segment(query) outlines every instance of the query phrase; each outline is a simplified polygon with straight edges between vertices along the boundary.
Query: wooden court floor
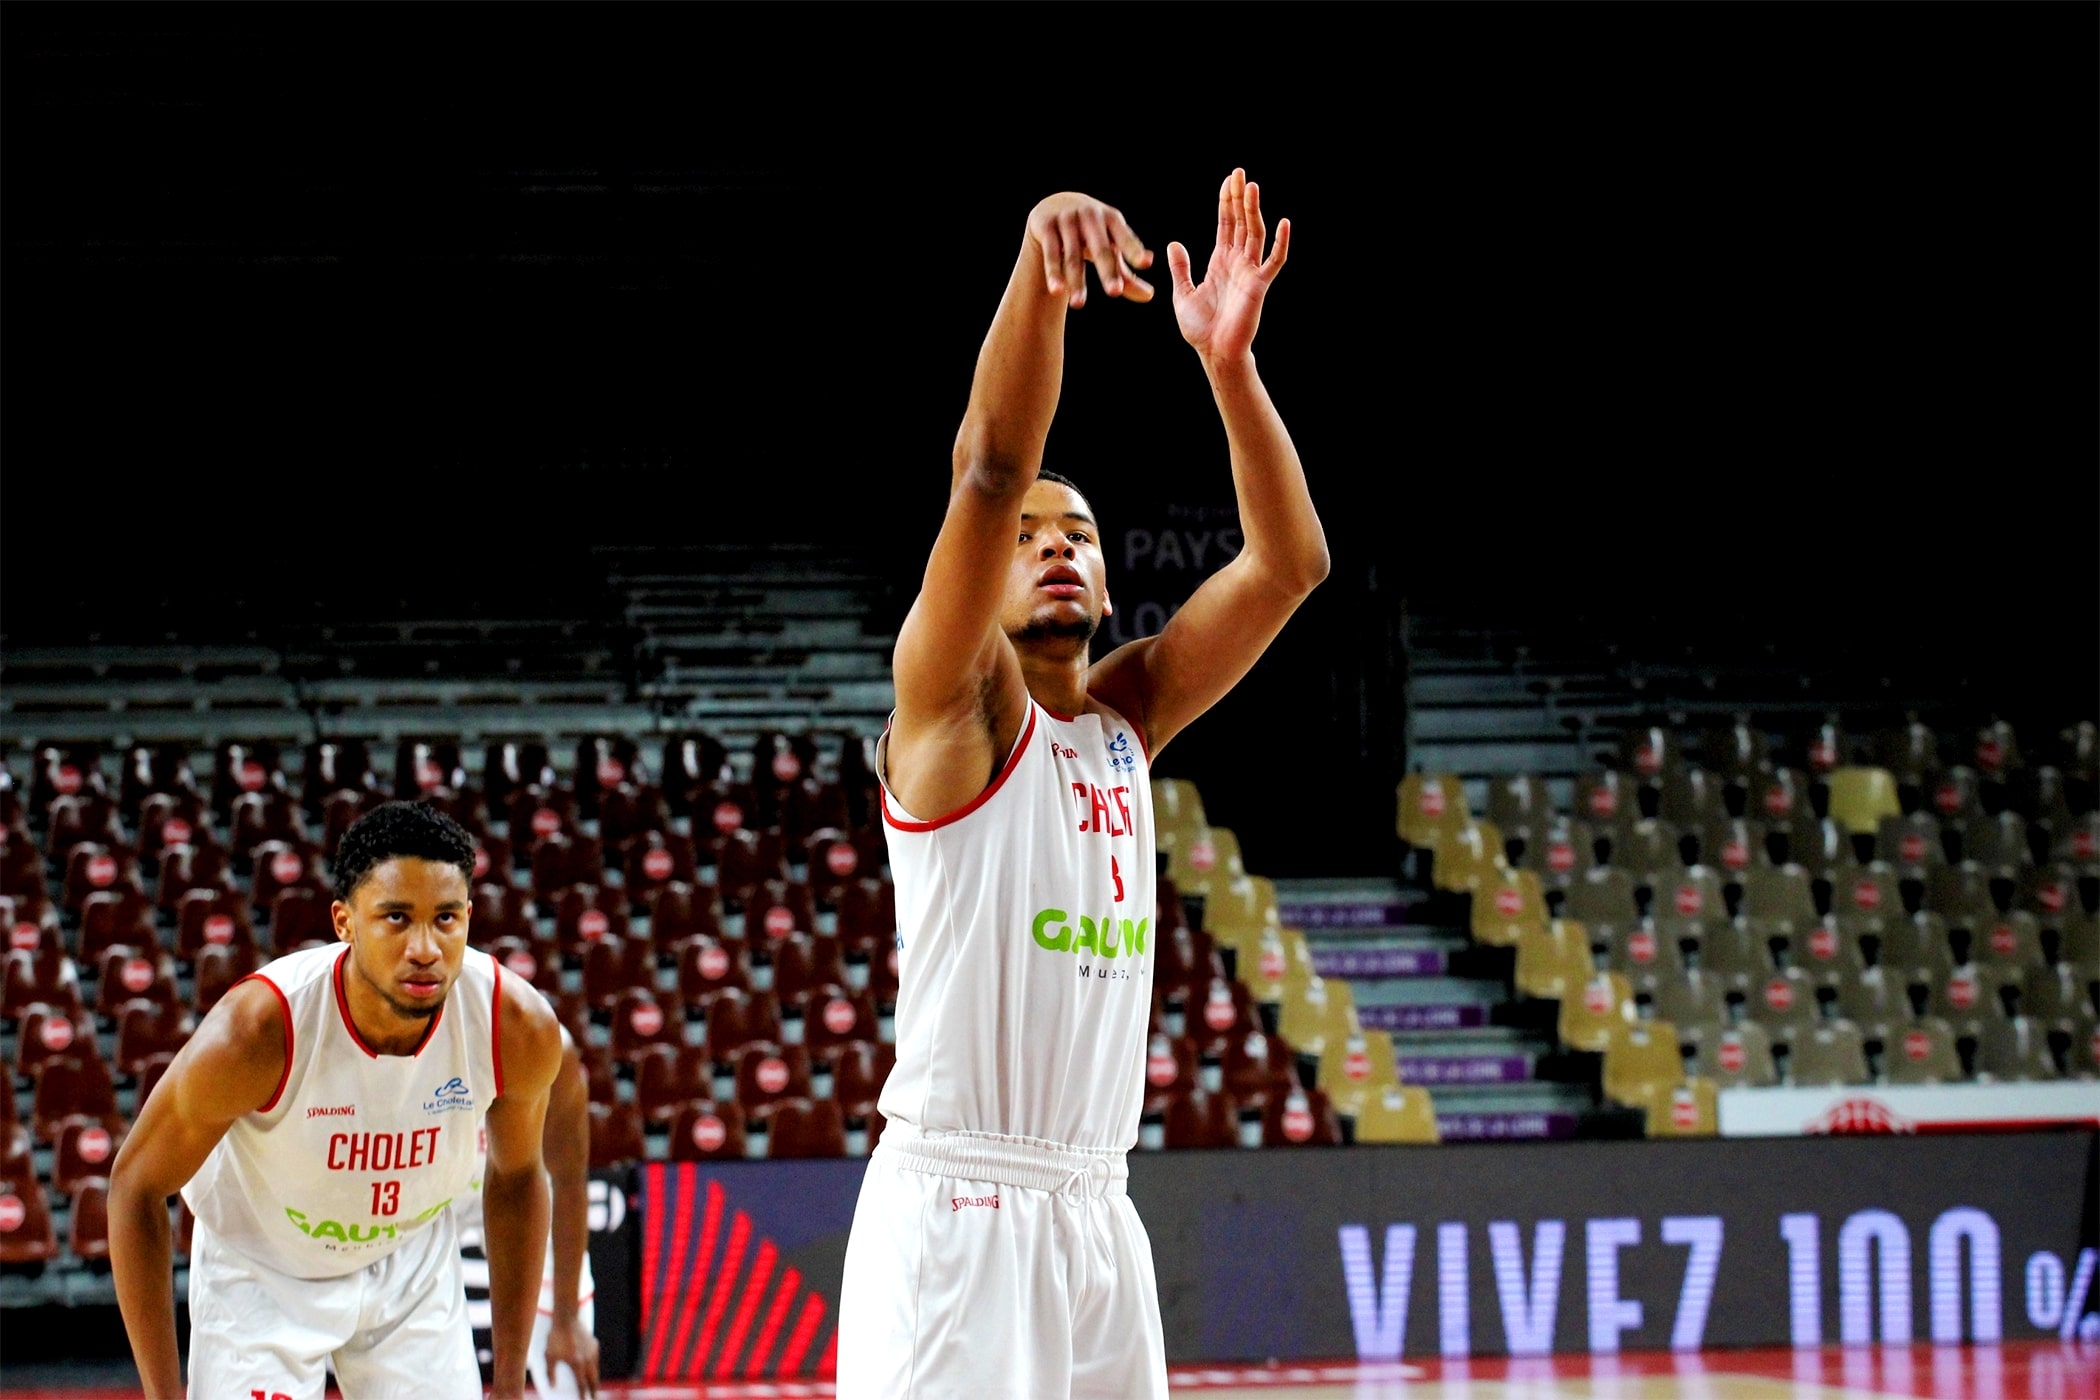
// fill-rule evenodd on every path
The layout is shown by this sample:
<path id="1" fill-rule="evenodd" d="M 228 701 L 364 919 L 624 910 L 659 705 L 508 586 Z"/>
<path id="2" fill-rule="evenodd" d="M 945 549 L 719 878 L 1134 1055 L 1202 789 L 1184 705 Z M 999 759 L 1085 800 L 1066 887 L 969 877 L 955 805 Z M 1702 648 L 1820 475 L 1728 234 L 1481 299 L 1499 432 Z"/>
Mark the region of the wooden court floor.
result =
<path id="1" fill-rule="evenodd" d="M 1907 1346 L 1796 1351 L 1787 1349 L 1627 1354 L 1617 1357 L 1568 1356 L 1530 1360 L 1437 1361 L 1361 1366 L 1343 1363 L 1254 1367 L 1174 1367 L 1169 1377 L 1175 1393 L 1258 1396 L 1268 1400 L 1625 1400 L 1867 1400 L 1871 1397 L 1909 1397 L 1918 1400 L 2100 1400 L 2100 1346 L 2049 1342 L 1982 1347 Z M 706 1385 L 611 1383 L 601 1393 L 609 1400 L 817 1400 L 834 1395 L 830 1382 L 753 1382 Z M 13 1400 L 139 1400 L 137 1390 L 84 1387 L 20 1388 L 8 1385 L 0 1364 L 0 1392 Z"/>

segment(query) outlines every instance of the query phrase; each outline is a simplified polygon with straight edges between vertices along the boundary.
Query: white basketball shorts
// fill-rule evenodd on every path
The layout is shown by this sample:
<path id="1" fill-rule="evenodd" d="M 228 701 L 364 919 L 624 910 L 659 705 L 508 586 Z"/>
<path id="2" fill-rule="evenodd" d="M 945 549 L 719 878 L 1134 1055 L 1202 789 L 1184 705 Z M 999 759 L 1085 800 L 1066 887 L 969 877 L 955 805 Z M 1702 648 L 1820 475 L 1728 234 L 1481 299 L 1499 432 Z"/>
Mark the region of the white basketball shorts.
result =
<path id="1" fill-rule="evenodd" d="M 332 1367 L 345 1400 L 479 1400 L 483 1392 L 466 1313 L 454 1219 L 445 1211 L 384 1259 L 351 1274 L 322 1280 L 287 1276 L 240 1254 L 199 1223 L 194 1230 L 190 1266 L 191 1333 L 188 1394 L 196 1400 L 323 1400 L 326 1372 Z"/>
<path id="2" fill-rule="evenodd" d="M 1081 1151 L 1028 1140 L 973 1133 L 928 1133 L 892 1120 L 868 1166 L 848 1243 L 842 1288 L 836 1394 L 842 1400 L 1042 1400 L 1047 1396 L 1163 1400 L 1167 1393 L 1163 1336 L 1150 1243 L 1127 1193 L 1127 1167 L 1122 1154 Z"/>

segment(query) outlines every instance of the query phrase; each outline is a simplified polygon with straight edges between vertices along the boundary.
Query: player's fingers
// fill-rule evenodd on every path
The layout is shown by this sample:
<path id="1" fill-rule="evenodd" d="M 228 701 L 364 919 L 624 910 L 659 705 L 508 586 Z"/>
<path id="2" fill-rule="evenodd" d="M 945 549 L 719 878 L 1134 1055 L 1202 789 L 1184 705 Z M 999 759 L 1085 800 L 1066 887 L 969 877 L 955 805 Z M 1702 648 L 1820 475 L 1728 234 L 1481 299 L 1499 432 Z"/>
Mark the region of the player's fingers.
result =
<path id="1" fill-rule="evenodd" d="M 1176 240 L 1167 245 L 1166 253 L 1171 283 L 1176 296 L 1191 296 L 1195 288 L 1190 275 L 1190 260 L 1187 248 Z"/>
<path id="2" fill-rule="evenodd" d="M 1046 289 L 1053 294 L 1064 291 L 1062 245 L 1058 226 L 1055 220 L 1046 221 L 1037 234 L 1038 244 L 1042 251 L 1043 267 Z"/>
<path id="3" fill-rule="evenodd" d="M 1107 214 L 1107 226 L 1128 266 L 1137 269 L 1149 268 L 1153 261 L 1153 254 L 1131 228 L 1118 210 L 1108 209 Z"/>
<path id="4" fill-rule="evenodd" d="M 1273 249 L 1268 258 L 1262 265 L 1262 271 L 1265 276 L 1273 278 L 1282 268 L 1287 260 L 1291 228 L 1290 221 L 1286 218 L 1278 223 Z"/>
<path id="5" fill-rule="evenodd" d="M 1258 185 L 1251 181 L 1246 184 L 1243 201 L 1244 215 L 1247 231 L 1246 254 L 1249 260 L 1259 262 L 1263 256 L 1266 240 L 1266 227 L 1260 211 L 1260 197 Z"/>
<path id="6" fill-rule="evenodd" d="M 1106 222 L 1098 208 L 1088 208 L 1082 212 L 1081 218 L 1085 233 L 1088 259 L 1094 263 L 1096 274 L 1104 293 L 1113 296 L 1120 295 L 1122 290 L 1122 265 L 1119 252 L 1107 229 Z"/>
<path id="7" fill-rule="evenodd" d="M 1121 295 L 1127 300 L 1140 303 L 1150 302 L 1156 293 L 1152 284 L 1137 275 L 1126 263 L 1122 268 L 1123 288 Z"/>
<path id="8" fill-rule="evenodd" d="M 1247 232 L 1246 228 L 1244 199 L 1245 183 L 1245 174 L 1243 169 L 1235 169 L 1231 177 L 1229 199 L 1232 227 L 1232 240 L 1227 246 L 1237 252 L 1244 247 Z"/>
<path id="9" fill-rule="evenodd" d="M 1219 224 L 1216 241 L 1217 248 L 1228 249 L 1233 246 L 1233 226 L 1234 222 L 1232 177 L 1228 175 L 1221 186 L 1219 198 Z"/>
<path id="10" fill-rule="evenodd" d="M 1086 296 L 1085 268 L 1086 244 L 1084 231 L 1076 214 L 1068 212 L 1060 216 L 1059 224 L 1062 246 L 1063 282 L 1069 305 L 1074 308 L 1083 306 Z"/>

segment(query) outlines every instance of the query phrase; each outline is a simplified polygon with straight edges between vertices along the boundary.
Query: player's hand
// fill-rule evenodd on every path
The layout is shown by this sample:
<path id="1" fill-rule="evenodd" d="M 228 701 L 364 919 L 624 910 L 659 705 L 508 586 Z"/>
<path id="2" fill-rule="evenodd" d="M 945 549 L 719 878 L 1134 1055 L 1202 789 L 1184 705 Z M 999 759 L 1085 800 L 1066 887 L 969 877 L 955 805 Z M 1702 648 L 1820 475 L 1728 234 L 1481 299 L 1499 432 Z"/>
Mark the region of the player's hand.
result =
<path id="1" fill-rule="evenodd" d="M 597 1394 L 599 1385 L 599 1343 L 591 1331 L 582 1324 L 579 1316 L 564 1320 L 556 1318 L 551 1325 L 546 1344 L 545 1354 L 547 1374 L 551 1381 L 557 1378 L 559 1365 L 567 1365 L 575 1376 L 579 1393 L 588 1400 Z"/>
<path id="2" fill-rule="evenodd" d="M 1242 358 L 1249 352 L 1258 327 L 1264 295 L 1287 259 L 1290 233 L 1289 220 L 1279 222 L 1271 252 L 1263 258 L 1266 229 L 1261 213 L 1259 187 L 1247 180 L 1244 170 L 1235 169 L 1221 187 L 1216 244 L 1200 284 L 1192 282 L 1189 252 L 1179 241 L 1167 244 L 1175 316 L 1185 338 L 1209 364 Z"/>
<path id="3" fill-rule="evenodd" d="M 1155 289 L 1132 270 L 1150 268 L 1154 257 L 1115 208 L 1084 194 L 1068 192 L 1047 197 L 1030 212 L 1026 230 L 1041 252 L 1047 291 L 1065 295 L 1071 309 L 1083 306 L 1086 300 L 1085 263 L 1092 261 L 1104 293 L 1142 303 L 1152 299 Z"/>

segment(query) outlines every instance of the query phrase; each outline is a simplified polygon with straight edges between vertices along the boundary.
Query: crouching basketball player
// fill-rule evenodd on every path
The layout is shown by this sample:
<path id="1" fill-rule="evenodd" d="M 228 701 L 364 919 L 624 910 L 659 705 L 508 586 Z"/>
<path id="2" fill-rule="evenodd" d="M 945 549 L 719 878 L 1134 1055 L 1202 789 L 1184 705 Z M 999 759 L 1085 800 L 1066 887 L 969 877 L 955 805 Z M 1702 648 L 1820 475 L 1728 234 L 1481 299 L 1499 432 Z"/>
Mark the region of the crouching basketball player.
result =
<path id="1" fill-rule="evenodd" d="M 479 1397 L 482 1389 L 463 1294 L 453 1201 L 466 1197 L 481 1174 L 491 1271 L 496 1395 L 520 1397 L 550 1216 L 541 1142 L 547 1095 L 562 1059 L 558 1020 L 539 993 L 466 945 L 474 844 L 456 822 L 418 804 L 386 803 L 345 832 L 335 862 L 334 924 L 342 947 L 290 953 L 228 991 L 177 1057 L 141 1113 L 112 1170 L 110 1248 L 119 1302 L 147 1397 L 183 1395 L 170 1280 L 171 1245 L 166 1196 L 180 1189 L 197 1220 L 190 1259 L 190 1395 L 218 1400 L 320 1400 L 331 1361 L 345 1396 Z M 476 1148 L 486 1126 L 485 1176 Z"/>
<path id="2" fill-rule="evenodd" d="M 1106 294 L 1147 302 L 1153 291 L 1136 273 L 1153 260 L 1117 210 L 1082 194 L 1057 194 L 1037 206 L 980 359 L 955 453 L 947 513 L 895 651 L 896 712 L 878 755 L 901 941 L 897 1063 L 879 1103 L 888 1125 L 863 1182 L 845 1261 L 837 1374 L 840 1397 L 1165 1397 L 1164 1346 L 1149 1243 L 1126 1193 L 1126 1154 L 1138 1137 L 1153 968 L 1155 873 L 1149 766 L 1169 741 L 1243 677 L 1327 569 L 1326 543 L 1294 447 L 1255 370 L 1251 350 L 1265 293 L 1287 256 L 1287 222 L 1268 255 L 1257 189 L 1236 170 L 1220 192 L 1218 239 L 1199 285 L 1181 244 L 1168 245 L 1176 321 L 1207 372 L 1226 432 L 1245 548 L 1197 591 L 1157 637 L 1132 642 L 1089 666 L 1089 641 L 1110 606 L 1094 509 L 1072 484 L 1039 469 L 1060 386 L 1065 314 L 1084 303 L 1086 261 Z"/>

